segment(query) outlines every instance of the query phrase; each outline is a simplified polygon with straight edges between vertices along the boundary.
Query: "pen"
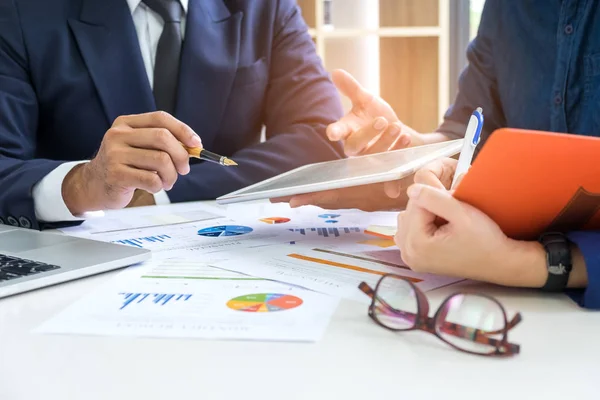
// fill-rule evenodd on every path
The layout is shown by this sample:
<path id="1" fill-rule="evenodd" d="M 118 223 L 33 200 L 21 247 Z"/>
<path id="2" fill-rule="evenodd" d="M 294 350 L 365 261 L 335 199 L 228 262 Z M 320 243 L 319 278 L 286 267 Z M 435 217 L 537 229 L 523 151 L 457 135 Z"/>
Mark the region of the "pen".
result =
<path id="1" fill-rule="evenodd" d="M 472 113 L 466 131 L 463 145 L 453 179 L 451 190 L 455 188 L 458 180 L 463 174 L 467 172 L 470 167 L 476 147 L 479 143 L 484 120 L 481 106 L 479 107 Z"/>
<path id="2" fill-rule="evenodd" d="M 224 156 L 219 155 L 211 152 L 202 148 L 190 148 L 181 144 L 186 150 L 191 157 L 197 158 L 203 160 L 213 162 L 225 166 L 237 166 L 238 164 L 234 161 Z"/>

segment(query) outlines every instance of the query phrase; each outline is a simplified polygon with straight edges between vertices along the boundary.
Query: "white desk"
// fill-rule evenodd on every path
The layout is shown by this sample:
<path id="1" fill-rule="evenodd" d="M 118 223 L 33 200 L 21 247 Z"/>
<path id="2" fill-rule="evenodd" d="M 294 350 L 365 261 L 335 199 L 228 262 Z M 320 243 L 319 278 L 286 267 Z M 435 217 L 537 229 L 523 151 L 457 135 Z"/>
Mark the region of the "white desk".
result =
<path id="1" fill-rule="evenodd" d="M 286 399 L 374 399 L 537 399 L 600 398 L 600 313 L 582 311 L 564 296 L 540 296 L 534 292 L 485 287 L 480 288 L 498 297 L 508 310 L 510 319 L 516 310 L 523 312 L 524 321 L 509 335 L 511 341 L 521 344 L 523 353 L 511 359 L 497 359 L 467 355 L 452 349 L 436 338 L 423 332 L 395 334 L 377 326 L 368 318 L 366 306 L 346 301 L 341 303 L 323 340 L 315 344 L 151 339 L 132 339 L 105 337 L 52 336 L 30 334 L 31 330 L 98 285 L 114 276 L 114 272 L 0 300 L 0 400 L 191 399 Z M 434 309 L 450 292 L 457 290 L 456 286 L 428 293 Z"/>

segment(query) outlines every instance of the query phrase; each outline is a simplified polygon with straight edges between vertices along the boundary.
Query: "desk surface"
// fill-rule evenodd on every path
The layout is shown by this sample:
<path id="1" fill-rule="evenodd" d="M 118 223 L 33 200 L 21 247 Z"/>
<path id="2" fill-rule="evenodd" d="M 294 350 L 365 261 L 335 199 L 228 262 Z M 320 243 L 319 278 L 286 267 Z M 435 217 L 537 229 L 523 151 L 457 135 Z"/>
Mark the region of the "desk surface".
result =
<path id="1" fill-rule="evenodd" d="M 523 315 L 523 321 L 510 335 L 511 341 L 521 344 L 523 353 L 512 359 L 495 359 L 468 355 L 455 351 L 431 335 L 420 332 L 394 334 L 375 325 L 367 316 L 366 305 L 342 301 L 323 339 L 316 343 L 288 343 L 116 338 L 108 337 L 58 336 L 32 334 L 31 330 L 117 273 L 112 272 L 0 300 L 0 400 L 141 399 L 189 398 L 200 399 L 396 399 L 537 399 L 594 398 L 598 396 L 600 364 L 600 313 L 582 311 L 563 295 L 541 296 L 535 292 L 484 286 L 476 287 L 498 297 L 512 314 L 519 310 Z M 459 285 L 428 293 L 433 308 Z"/>

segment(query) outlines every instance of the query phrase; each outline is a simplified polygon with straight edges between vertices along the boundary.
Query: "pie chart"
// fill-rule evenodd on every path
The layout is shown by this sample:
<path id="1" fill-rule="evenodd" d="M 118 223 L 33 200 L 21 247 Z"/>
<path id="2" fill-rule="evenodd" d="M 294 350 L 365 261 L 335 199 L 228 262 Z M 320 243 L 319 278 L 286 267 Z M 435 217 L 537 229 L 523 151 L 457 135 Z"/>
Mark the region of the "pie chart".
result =
<path id="1" fill-rule="evenodd" d="M 333 219 L 337 218 L 341 216 L 340 214 L 322 214 L 318 217 L 325 219 Z"/>
<path id="2" fill-rule="evenodd" d="M 252 294 L 240 296 L 232 299 L 227 302 L 227 307 L 234 310 L 248 312 L 271 312 L 288 310 L 298 307 L 303 303 L 303 300 L 295 296 L 285 294 L 263 293 L 261 294 Z"/>
<path id="3" fill-rule="evenodd" d="M 198 235 L 208 237 L 226 237 L 244 235 L 249 233 L 253 231 L 253 229 L 249 227 L 245 226 L 229 225 L 224 225 L 220 226 L 215 226 L 202 229 L 198 231 Z"/>
<path id="4" fill-rule="evenodd" d="M 281 217 L 270 217 L 268 218 L 264 218 L 260 219 L 260 221 L 268 224 L 280 224 L 289 222 L 290 220 L 289 218 Z"/>

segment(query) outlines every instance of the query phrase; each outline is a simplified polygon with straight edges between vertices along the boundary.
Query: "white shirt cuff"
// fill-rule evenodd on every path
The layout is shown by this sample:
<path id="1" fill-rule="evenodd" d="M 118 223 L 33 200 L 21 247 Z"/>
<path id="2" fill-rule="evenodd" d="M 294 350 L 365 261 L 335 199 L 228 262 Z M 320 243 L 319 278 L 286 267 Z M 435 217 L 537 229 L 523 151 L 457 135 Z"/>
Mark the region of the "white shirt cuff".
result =
<path id="1" fill-rule="evenodd" d="M 153 195 L 154 196 L 155 204 L 158 205 L 166 205 L 171 204 L 170 198 L 166 192 L 167 191 L 162 190 Z"/>
<path id="2" fill-rule="evenodd" d="M 54 222 L 79 221 L 90 218 L 105 215 L 102 211 L 84 213 L 83 215 L 75 216 L 71 213 L 66 205 L 62 196 L 62 185 L 66 175 L 76 166 L 89 161 L 77 161 L 75 162 L 69 162 L 61 164 L 36 184 L 34 185 L 32 193 L 36 218 L 40 221 L 49 223 Z"/>

